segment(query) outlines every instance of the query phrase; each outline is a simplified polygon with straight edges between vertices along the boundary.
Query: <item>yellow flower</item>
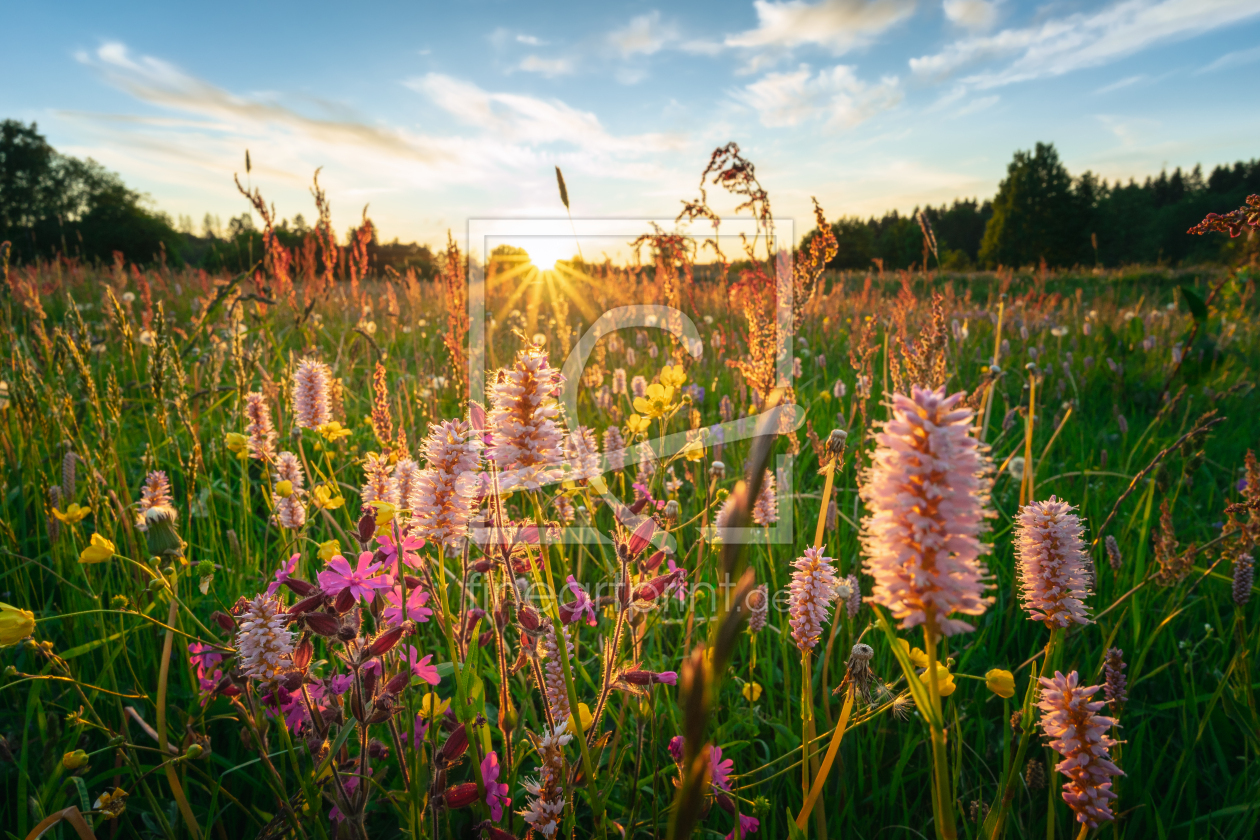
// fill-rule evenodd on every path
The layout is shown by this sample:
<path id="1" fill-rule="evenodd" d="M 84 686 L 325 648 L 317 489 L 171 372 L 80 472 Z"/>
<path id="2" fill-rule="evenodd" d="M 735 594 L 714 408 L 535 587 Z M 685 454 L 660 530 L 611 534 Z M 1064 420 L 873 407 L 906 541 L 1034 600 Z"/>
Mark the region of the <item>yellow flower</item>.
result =
<path id="1" fill-rule="evenodd" d="M 289 480 L 282 480 L 275 485 L 275 491 L 278 496 L 282 498 L 290 498 L 293 494 L 293 483 Z"/>
<path id="2" fill-rule="evenodd" d="M 53 509 L 54 516 L 62 522 L 68 524 L 73 524 L 79 522 L 91 513 L 91 509 L 87 507 L 82 507 L 75 503 L 71 503 L 64 512 L 56 508 Z"/>
<path id="3" fill-rule="evenodd" d="M 927 668 L 929 661 L 926 654 L 920 649 L 916 647 L 912 648 L 907 640 L 903 639 L 898 639 L 898 643 L 911 660 L 915 667 L 920 668 Z"/>
<path id="4" fill-rule="evenodd" d="M 376 509 L 376 523 L 377 527 L 376 536 L 383 536 L 389 534 L 389 525 L 394 519 L 398 510 L 396 505 L 378 500 L 371 503 Z"/>
<path id="5" fill-rule="evenodd" d="M 588 479 L 588 484 L 593 491 L 597 494 L 603 494 L 609 491 L 606 483 L 602 476 L 596 476 Z"/>
<path id="6" fill-rule="evenodd" d="M 994 668 L 988 671 L 985 676 L 987 688 L 995 694 L 1003 698 L 1009 698 L 1013 696 L 1015 688 L 1013 674 L 1009 671 Z"/>
<path id="7" fill-rule="evenodd" d="M 126 805 L 125 801 L 128 796 L 127 792 L 121 788 L 115 788 L 102 793 L 93 804 L 93 809 L 101 812 L 109 819 L 113 820 L 118 818 L 125 810 Z M 332 769 L 330 764 L 328 772 Z"/>
<path id="8" fill-rule="evenodd" d="M 650 427 L 650 420 L 637 414 L 631 414 L 627 420 L 627 429 L 632 436 L 641 433 L 646 433 Z"/>
<path id="9" fill-rule="evenodd" d="M 319 544 L 317 555 L 320 560 L 325 563 L 329 561 L 335 556 L 341 553 L 339 541 L 334 539 Z"/>
<path id="10" fill-rule="evenodd" d="M 34 629 L 34 616 L 32 612 L 25 610 L 0 602 L 0 647 L 12 645 L 31 635 Z"/>
<path id="11" fill-rule="evenodd" d="M 956 690 L 956 686 L 954 682 L 954 676 L 948 671 L 943 663 L 938 663 L 937 670 L 937 680 L 940 697 L 946 697 L 952 694 Z M 930 670 L 925 666 L 925 670 L 918 676 L 925 686 L 930 686 Z"/>
<path id="12" fill-rule="evenodd" d="M 90 539 L 90 544 L 81 551 L 79 559 L 81 563 L 98 563 L 110 560 L 116 552 L 116 545 L 98 533 L 93 533 Z"/>
<path id="13" fill-rule="evenodd" d="M 583 732 L 588 731 L 593 723 L 593 716 L 588 706 L 581 702 L 578 707 L 579 714 L 581 715 L 582 727 Z M 575 736 L 579 735 L 578 734 L 574 717 L 571 713 L 567 721 L 567 730 Z"/>
<path id="14" fill-rule="evenodd" d="M 345 501 L 343 497 L 339 494 L 334 495 L 336 488 L 331 485 L 323 484 L 314 488 L 313 493 L 313 502 L 316 507 L 330 510 L 339 508 L 344 505 Z"/>
<path id="15" fill-rule="evenodd" d="M 239 457 L 244 458 L 248 458 L 248 439 L 246 435 L 234 432 L 228 432 L 225 437 L 225 442 L 228 449 Z"/>
<path id="16" fill-rule="evenodd" d="M 337 421 L 331 421 L 316 428 L 316 431 L 327 440 L 331 442 L 350 435 L 351 431 L 343 426 Z"/>
<path id="17" fill-rule="evenodd" d="M 744 698 L 753 703 L 758 701 L 763 691 L 762 686 L 755 682 L 748 682 L 743 686 L 742 691 Z"/>
<path id="18" fill-rule="evenodd" d="M 646 388 L 646 397 L 636 397 L 634 401 L 635 411 L 647 416 L 650 419 L 663 416 L 670 410 L 674 390 L 672 386 L 667 386 L 660 383 L 652 383 Z"/>
<path id="19" fill-rule="evenodd" d="M 697 438 L 688 442 L 683 448 L 682 453 L 687 460 L 694 462 L 702 460 L 705 452 L 705 447 L 702 441 Z"/>
<path id="20" fill-rule="evenodd" d="M 70 752 L 66 752 L 63 756 L 62 762 L 65 769 L 72 772 L 82 767 L 88 763 L 88 756 L 85 750 L 80 749 Z"/>
<path id="21" fill-rule="evenodd" d="M 660 375 L 660 382 L 667 388 L 676 388 L 681 386 L 686 380 L 686 374 L 682 365 L 673 366 L 665 365 Z"/>
<path id="22" fill-rule="evenodd" d="M 427 719 L 432 719 L 443 714 L 450 705 L 450 699 L 443 700 L 431 692 L 425 694 L 421 702 L 420 711 L 420 715 Z"/>

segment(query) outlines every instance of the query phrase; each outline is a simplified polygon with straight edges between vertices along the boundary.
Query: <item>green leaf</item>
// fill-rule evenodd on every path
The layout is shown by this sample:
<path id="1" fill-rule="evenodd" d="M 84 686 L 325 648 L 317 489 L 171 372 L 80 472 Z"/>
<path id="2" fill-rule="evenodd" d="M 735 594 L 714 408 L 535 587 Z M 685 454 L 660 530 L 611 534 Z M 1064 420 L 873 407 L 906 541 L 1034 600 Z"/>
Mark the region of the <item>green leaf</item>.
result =
<path id="1" fill-rule="evenodd" d="M 796 826 L 795 819 L 791 809 L 787 807 L 786 812 L 786 817 L 789 833 L 789 840 L 805 840 L 806 836 L 805 832 L 800 828 Z"/>
<path id="2" fill-rule="evenodd" d="M 1195 291 L 1184 285 L 1180 287 L 1180 291 L 1186 303 L 1187 307 L 1196 321 L 1203 321 L 1207 319 L 1208 315 L 1207 308 L 1201 297 Z"/>
<path id="3" fill-rule="evenodd" d="M 80 810 L 86 814 L 91 810 L 91 806 L 86 785 L 83 779 L 78 776 L 71 776 L 70 779 L 74 784 L 77 789 L 80 802 Z"/>

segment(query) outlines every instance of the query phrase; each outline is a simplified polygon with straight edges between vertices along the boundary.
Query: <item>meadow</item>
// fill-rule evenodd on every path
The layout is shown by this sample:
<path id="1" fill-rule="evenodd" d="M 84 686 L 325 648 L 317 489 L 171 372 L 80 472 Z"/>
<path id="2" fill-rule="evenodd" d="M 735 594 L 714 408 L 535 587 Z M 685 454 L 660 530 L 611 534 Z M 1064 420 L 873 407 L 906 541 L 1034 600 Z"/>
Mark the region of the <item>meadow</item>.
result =
<path id="1" fill-rule="evenodd" d="M 789 275 L 752 244 L 742 264 L 704 259 L 677 236 L 648 236 L 642 264 L 531 263 L 527 254 L 501 252 L 486 266 L 486 393 L 468 393 L 468 292 L 464 254 L 449 244 L 436 279 L 372 270 L 328 237 L 304 277 L 275 249 L 247 275 L 64 260 L 7 266 L 0 307 L 6 350 L 0 372 L 0 669 L 0 821 L 7 836 L 191 838 L 584 837 L 1254 837 L 1260 810 L 1251 558 L 1260 527 L 1255 269 L 1222 267 L 942 273 L 927 259 L 916 271 L 823 272 L 824 253 L 801 253 Z M 597 314 L 639 303 L 686 313 L 703 343 L 695 348 L 656 325 L 624 329 L 600 339 L 575 383 L 577 414 L 558 408 L 561 366 Z M 774 291 L 794 282 L 793 306 L 774 327 Z"/>

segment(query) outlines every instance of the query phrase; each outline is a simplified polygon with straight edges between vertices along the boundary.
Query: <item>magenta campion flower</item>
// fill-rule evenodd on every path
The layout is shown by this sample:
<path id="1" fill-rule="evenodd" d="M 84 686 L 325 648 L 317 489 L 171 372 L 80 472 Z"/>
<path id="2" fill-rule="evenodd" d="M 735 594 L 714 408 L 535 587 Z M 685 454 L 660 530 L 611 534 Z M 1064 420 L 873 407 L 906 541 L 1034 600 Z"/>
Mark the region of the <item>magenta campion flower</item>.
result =
<path id="1" fill-rule="evenodd" d="M 413 646 L 408 646 L 409 656 L 409 665 L 413 674 L 431 685 L 436 685 L 441 681 L 436 666 L 429 664 L 432 659 L 432 654 L 419 658 L 418 650 Z"/>
<path id="2" fill-rule="evenodd" d="M 433 610 L 424 606 L 430 597 L 428 592 L 417 587 L 409 590 L 407 594 L 405 619 L 418 622 L 428 622 Z M 402 607 L 402 586 L 396 586 L 383 594 L 387 604 L 383 612 L 384 621 L 387 625 L 396 626 L 404 622 L 404 611 Z"/>
<path id="3" fill-rule="evenodd" d="M 391 584 L 388 577 L 377 575 L 384 563 L 372 563 L 373 553 L 365 551 L 359 555 L 357 566 L 352 569 L 345 557 L 341 555 L 334 556 L 329 562 L 326 570 L 319 573 L 318 578 L 321 587 L 326 594 L 335 597 L 348 588 L 356 599 L 364 599 L 371 603 L 376 590 L 389 588 Z"/>
<path id="4" fill-rule="evenodd" d="M 510 805 L 511 799 L 506 795 L 510 789 L 508 785 L 497 781 L 500 774 L 499 760 L 495 751 L 489 751 L 481 763 L 481 770 L 484 787 L 486 791 L 486 802 L 490 809 L 492 818 L 496 821 L 502 820 L 504 806 Z"/>
<path id="5" fill-rule="evenodd" d="M 274 581 L 268 585 L 266 592 L 268 597 L 274 597 L 283 583 L 288 580 L 296 569 L 297 563 L 300 557 L 300 553 L 295 553 L 289 559 L 276 570 Z"/>
<path id="6" fill-rule="evenodd" d="M 340 810 L 338 806 L 334 805 L 329 813 L 329 818 L 332 824 L 335 836 L 338 827 L 341 821 L 345 819 L 344 815 Z M 352 796 L 359 783 L 359 777 L 356 775 L 346 774 L 344 784 L 345 791 L 348 796 Z"/>
<path id="7" fill-rule="evenodd" d="M 402 538 L 400 545 L 397 540 L 398 534 L 397 523 L 393 524 L 393 534 L 380 535 L 376 537 L 379 549 L 385 556 L 385 566 L 392 569 L 396 566 L 398 553 L 401 547 L 403 555 L 403 562 L 410 567 L 419 568 L 421 564 L 417 551 L 424 547 L 425 539 L 415 535 L 408 535 Z"/>
<path id="8" fill-rule="evenodd" d="M 688 596 L 688 585 L 686 582 L 687 571 L 683 568 L 681 576 L 675 583 L 671 583 L 666 589 L 666 594 L 673 590 L 678 601 L 685 602 Z M 677 566 L 672 555 L 667 558 L 668 569 L 670 573 L 679 571 L 681 567 Z"/>
<path id="9" fill-rule="evenodd" d="M 196 668 L 198 677 L 203 677 L 215 665 L 222 661 L 223 657 L 222 653 L 212 646 L 198 642 L 188 644 L 189 660 Z"/>
<path id="10" fill-rule="evenodd" d="M 733 770 L 734 764 L 732 759 L 722 760 L 722 749 L 715 745 L 709 745 L 709 761 L 711 784 L 715 789 L 727 792 L 731 790 L 729 776 Z"/>
<path id="11" fill-rule="evenodd" d="M 743 814 L 739 814 L 739 825 L 726 836 L 725 840 L 739 840 L 746 837 L 750 834 L 755 833 L 759 830 L 759 819 L 749 816 Z"/>
<path id="12" fill-rule="evenodd" d="M 568 623 L 580 620 L 585 613 L 587 624 L 594 627 L 597 622 L 593 604 L 586 591 L 576 580 L 573 575 L 568 575 L 566 584 L 575 597 L 575 601 L 565 606 L 572 616 Z"/>
<path id="13" fill-rule="evenodd" d="M 349 674 L 339 674 L 331 677 L 328 682 L 328 689 L 334 696 L 339 696 L 348 691 L 353 684 L 353 676 Z"/>

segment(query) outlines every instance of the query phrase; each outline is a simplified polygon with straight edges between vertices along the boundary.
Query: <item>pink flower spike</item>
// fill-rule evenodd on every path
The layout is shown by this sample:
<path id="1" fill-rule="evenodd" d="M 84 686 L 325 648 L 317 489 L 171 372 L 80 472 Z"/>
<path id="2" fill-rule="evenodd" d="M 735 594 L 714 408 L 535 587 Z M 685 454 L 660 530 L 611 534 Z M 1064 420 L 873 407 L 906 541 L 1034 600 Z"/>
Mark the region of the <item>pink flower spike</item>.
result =
<path id="1" fill-rule="evenodd" d="M 329 562 L 326 570 L 319 573 L 318 578 L 321 587 L 326 594 L 335 597 L 348 588 L 356 599 L 365 599 L 369 604 L 372 600 L 376 590 L 389 588 L 391 584 L 387 577 L 377 575 L 384 563 L 372 563 L 373 552 L 364 551 L 359 556 L 357 566 L 352 569 L 344 556 L 336 555 Z"/>
<path id="2" fill-rule="evenodd" d="M 428 622 L 433 610 L 424 606 L 430 598 L 428 591 L 418 588 L 412 588 L 407 592 L 406 612 L 405 619 L 417 622 Z M 383 614 L 385 623 L 392 626 L 396 626 L 404 621 L 404 611 L 402 607 L 402 586 L 396 586 L 383 594 L 387 604 Z"/>
<path id="3" fill-rule="evenodd" d="M 420 660 L 418 650 L 413 646 L 409 646 L 409 663 L 412 673 L 431 685 L 437 685 L 441 679 L 436 667 L 429 664 L 432 658 L 432 654 L 427 655 Z"/>
<path id="4" fill-rule="evenodd" d="M 496 752 L 489 751 L 481 763 L 481 770 L 484 787 L 486 791 L 486 802 L 490 809 L 492 818 L 496 821 L 502 820 L 504 806 L 509 805 L 511 801 L 507 794 L 509 790 L 509 785 L 497 782 L 500 772 L 500 766 Z"/>
<path id="5" fill-rule="evenodd" d="M 289 560 L 276 570 L 274 581 L 268 585 L 266 592 L 268 597 L 274 597 L 283 583 L 288 580 L 296 569 L 297 563 L 300 557 L 300 553 L 294 553 Z"/>

